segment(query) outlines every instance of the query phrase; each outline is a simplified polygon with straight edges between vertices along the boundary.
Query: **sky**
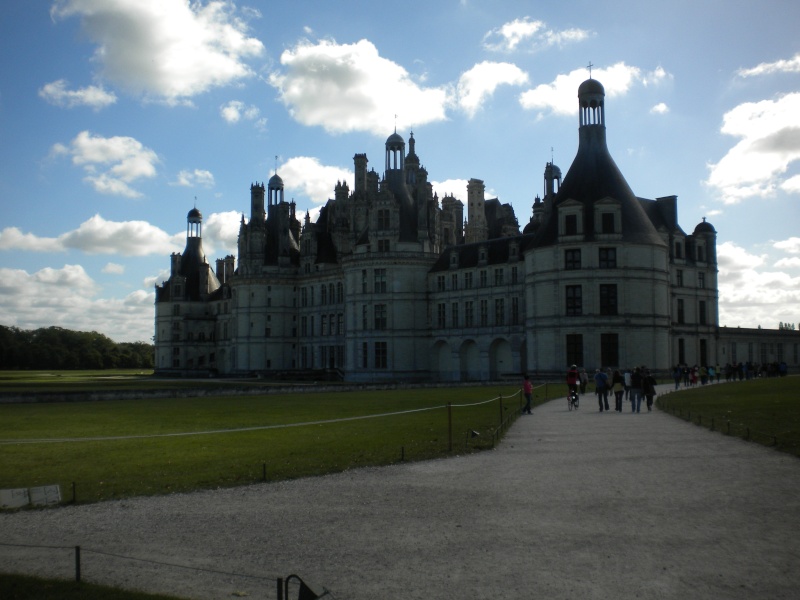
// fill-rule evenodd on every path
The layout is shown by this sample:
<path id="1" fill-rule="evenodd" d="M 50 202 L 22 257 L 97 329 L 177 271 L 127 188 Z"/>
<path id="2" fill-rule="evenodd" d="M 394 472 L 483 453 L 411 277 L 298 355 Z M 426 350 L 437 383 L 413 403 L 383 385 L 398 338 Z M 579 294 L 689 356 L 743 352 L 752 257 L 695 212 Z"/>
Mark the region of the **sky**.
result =
<path id="1" fill-rule="evenodd" d="M 487 196 L 512 205 L 522 228 L 530 220 L 534 198 L 543 194 L 543 169 L 551 159 L 566 175 L 578 145 L 577 88 L 590 74 L 605 86 L 607 139 L 612 156 L 637 197 L 678 196 L 679 225 L 689 234 L 705 217 L 718 232 L 720 326 L 773 328 L 800 321 L 800 39 L 800 3 L 793 0 L 592 1 L 414 0 L 374 3 L 366 0 L 220 1 L 198 0 L 16 0 L 0 6 L 0 324 L 25 329 L 54 326 L 102 333 L 119 342 L 152 340 L 155 285 L 169 277 L 170 255 L 185 248 L 187 212 L 196 206 L 203 214 L 203 243 L 209 262 L 235 252 L 241 215 L 249 218 L 250 184 L 267 181 L 277 170 L 301 220 L 308 211 L 313 222 L 339 180 L 353 184 L 353 154 L 366 152 L 370 167 L 383 174 L 385 139 L 396 130 L 407 140 L 413 130 L 417 153 L 440 199 L 448 193 L 464 201 L 469 178 L 484 180 Z"/>

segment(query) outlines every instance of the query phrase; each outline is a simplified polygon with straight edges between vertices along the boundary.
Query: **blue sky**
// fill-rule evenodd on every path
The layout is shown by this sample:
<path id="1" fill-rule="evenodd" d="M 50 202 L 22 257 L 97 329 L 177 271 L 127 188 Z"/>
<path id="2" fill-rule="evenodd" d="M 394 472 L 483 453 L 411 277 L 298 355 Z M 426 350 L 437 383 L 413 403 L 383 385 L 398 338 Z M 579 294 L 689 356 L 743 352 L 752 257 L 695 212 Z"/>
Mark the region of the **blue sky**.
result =
<path id="1" fill-rule="evenodd" d="M 718 230 L 721 325 L 776 328 L 779 322 L 800 323 L 800 37 L 800 4 L 794 1 L 549 2 L 478 0 L 378 3 L 363 1 L 221 2 L 173 0 L 4 1 L 0 11 L 0 323 L 28 329 L 51 325 L 102 332 L 119 341 L 149 340 L 152 335 L 154 285 L 168 276 L 170 253 L 184 250 L 187 212 L 196 204 L 204 216 L 204 245 L 209 261 L 235 252 L 239 220 L 249 212 L 249 184 L 268 180 L 277 168 L 300 213 L 310 212 L 313 221 L 339 179 L 352 183 L 353 154 L 366 153 L 374 170 L 383 172 L 384 142 L 395 128 L 406 140 L 413 129 L 417 152 L 440 198 L 449 192 L 466 201 L 466 181 L 474 177 L 485 181 L 488 196 L 513 205 L 521 227 L 529 221 L 534 196 L 542 194 L 542 170 L 551 157 L 565 174 L 577 150 L 577 87 L 590 73 L 605 85 L 609 150 L 637 196 L 679 196 L 679 223 L 688 234 L 705 216 Z"/>

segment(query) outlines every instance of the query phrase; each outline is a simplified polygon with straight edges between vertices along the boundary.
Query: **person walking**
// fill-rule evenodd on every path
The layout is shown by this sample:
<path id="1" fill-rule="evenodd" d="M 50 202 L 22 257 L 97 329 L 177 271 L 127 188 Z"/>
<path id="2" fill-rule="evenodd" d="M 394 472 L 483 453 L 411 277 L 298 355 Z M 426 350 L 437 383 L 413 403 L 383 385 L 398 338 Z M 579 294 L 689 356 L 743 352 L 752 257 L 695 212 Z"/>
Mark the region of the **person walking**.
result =
<path id="1" fill-rule="evenodd" d="M 655 387 L 657 384 L 656 380 L 649 370 L 646 370 L 643 382 L 644 395 L 645 395 L 648 413 L 652 410 L 653 400 L 656 393 Z"/>
<path id="2" fill-rule="evenodd" d="M 636 367 L 633 372 L 631 378 L 631 396 L 630 396 L 632 412 L 636 413 L 640 412 L 643 389 L 643 375 L 640 368 Z"/>
<path id="3" fill-rule="evenodd" d="M 680 365 L 676 365 L 673 371 L 673 377 L 675 384 L 675 390 L 679 389 L 682 376 L 682 370 Z"/>
<path id="4" fill-rule="evenodd" d="M 522 410 L 522 414 L 532 414 L 532 385 L 528 374 L 525 373 L 523 383 L 523 393 L 526 400 L 526 403 Z"/>
<path id="5" fill-rule="evenodd" d="M 580 394 L 582 395 L 586 393 L 586 389 L 588 384 L 588 375 L 585 368 L 582 368 L 580 372 Z"/>
<path id="6" fill-rule="evenodd" d="M 601 371 L 600 369 L 596 369 L 594 378 L 595 382 L 595 392 L 598 396 L 599 408 L 600 412 L 607 411 L 609 410 L 608 393 L 608 377 L 605 372 Z"/>
<path id="7" fill-rule="evenodd" d="M 613 372 L 611 390 L 615 398 L 615 411 L 622 413 L 622 408 L 624 391 L 624 380 L 622 374 L 618 369 Z"/>

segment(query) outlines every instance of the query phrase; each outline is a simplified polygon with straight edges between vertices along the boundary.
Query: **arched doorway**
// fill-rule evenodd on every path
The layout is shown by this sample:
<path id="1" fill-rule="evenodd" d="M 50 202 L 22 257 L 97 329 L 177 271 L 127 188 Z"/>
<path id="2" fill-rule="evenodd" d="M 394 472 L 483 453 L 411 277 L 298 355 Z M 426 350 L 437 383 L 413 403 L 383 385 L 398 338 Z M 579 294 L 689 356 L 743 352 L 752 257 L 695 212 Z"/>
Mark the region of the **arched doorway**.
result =
<path id="1" fill-rule="evenodd" d="M 512 352 L 510 343 L 504 339 L 497 339 L 492 342 L 489 351 L 489 361 L 490 371 L 489 375 L 491 380 L 501 379 L 502 375 L 512 373 L 514 369 Z"/>
<path id="2" fill-rule="evenodd" d="M 460 363 L 460 377 L 461 381 L 472 381 L 480 379 L 480 353 L 477 345 L 474 340 L 466 340 L 461 346 L 459 351 Z"/>

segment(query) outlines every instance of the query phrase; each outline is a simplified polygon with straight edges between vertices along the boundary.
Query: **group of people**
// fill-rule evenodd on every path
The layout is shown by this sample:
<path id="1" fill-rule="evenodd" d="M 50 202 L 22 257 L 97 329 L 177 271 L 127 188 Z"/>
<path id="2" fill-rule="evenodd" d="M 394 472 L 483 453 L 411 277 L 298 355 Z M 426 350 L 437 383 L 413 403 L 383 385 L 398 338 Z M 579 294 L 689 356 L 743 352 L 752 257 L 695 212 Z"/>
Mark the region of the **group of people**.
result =
<path id="1" fill-rule="evenodd" d="M 623 412 L 623 403 L 627 401 L 631 402 L 631 412 L 640 413 L 643 399 L 648 411 L 652 410 L 653 402 L 656 392 L 655 387 L 657 383 L 655 378 L 646 367 L 637 367 L 632 370 L 606 370 L 596 369 L 594 374 L 595 392 L 598 398 L 600 412 L 610 411 L 609 395 L 613 396 L 616 412 Z M 585 368 L 579 371 L 577 365 L 572 365 L 567 373 L 567 383 L 569 391 L 580 389 L 581 394 L 585 394 L 589 381 L 589 376 Z"/>
<path id="2" fill-rule="evenodd" d="M 749 362 L 727 363 L 723 369 L 718 364 L 714 366 L 710 365 L 695 365 L 691 367 L 686 364 L 678 364 L 673 369 L 673 377 L 676 390 L 680 388 L 681 382 L 685 388 L 699 385 L 705 385 L 709 383 L 719 383 L 723 374 L 726 382 L 748 380 L 759 377 L 773 377 L 786 376 L 788 372 L 786 361 L 759 364 L 748 361 Z"/>

